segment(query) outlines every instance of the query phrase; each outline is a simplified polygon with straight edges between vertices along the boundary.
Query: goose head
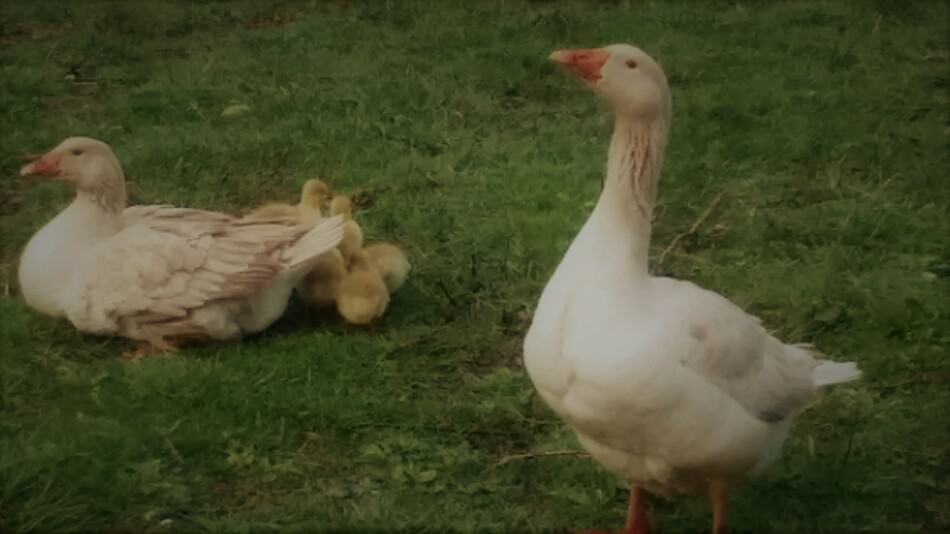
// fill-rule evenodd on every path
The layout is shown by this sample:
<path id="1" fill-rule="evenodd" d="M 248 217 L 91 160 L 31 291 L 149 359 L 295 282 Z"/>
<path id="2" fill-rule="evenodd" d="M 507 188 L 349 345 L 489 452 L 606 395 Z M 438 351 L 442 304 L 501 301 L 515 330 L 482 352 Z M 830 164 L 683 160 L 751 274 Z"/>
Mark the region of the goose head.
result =
<path id="1" fill-rule="evenodd" d="M 70 137 L 34 161 L 22 167 L 20 174 L 24 176 L 29 175 L 41 175 L 69 183 L 82 192 L 99 192 L 105 189 L 120 189 L 124 183 L 124 175 L 120 164 L 111 148 L 105 142 L 85 137 Z"/>
<path id="2" fill-rule="evenodd" d="M 643 120 L 668 119 L 670 115 L 671 101 L 668 84 L 662 69 L 654 59 L 637 47 L 627 44 L 614 44 L 600 48 L 558 50 L 550 54 L 550 59 L 577 75 L 592 91 L 614 109 L 617 114 Z"/>

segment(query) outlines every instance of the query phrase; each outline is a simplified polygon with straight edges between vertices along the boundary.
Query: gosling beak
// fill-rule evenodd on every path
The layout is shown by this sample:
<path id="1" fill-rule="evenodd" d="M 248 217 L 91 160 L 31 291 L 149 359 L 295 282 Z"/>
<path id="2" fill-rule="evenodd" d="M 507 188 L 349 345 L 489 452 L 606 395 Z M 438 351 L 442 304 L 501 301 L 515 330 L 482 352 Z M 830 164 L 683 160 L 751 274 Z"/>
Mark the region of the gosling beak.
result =
<path id="1" fill-rule="evenodd" d="M 21 168 L 20 172 L 21 176 L 34 175 L 56 176 L 61 173 L 60 164 L 60 156 L 48 153 L 43 155 Z"/>
<path id="2" fill-rule="evenodd" d="M 603 48 L 594 48 L 592 49 L 572 49 L 558 50 L 551 53 L 549 59 L 563 66 L 578 75 L 589 83 L 593 84 L 598 82 L 602 77 L 602 69 L 610 57 L 610 52 Z"/>

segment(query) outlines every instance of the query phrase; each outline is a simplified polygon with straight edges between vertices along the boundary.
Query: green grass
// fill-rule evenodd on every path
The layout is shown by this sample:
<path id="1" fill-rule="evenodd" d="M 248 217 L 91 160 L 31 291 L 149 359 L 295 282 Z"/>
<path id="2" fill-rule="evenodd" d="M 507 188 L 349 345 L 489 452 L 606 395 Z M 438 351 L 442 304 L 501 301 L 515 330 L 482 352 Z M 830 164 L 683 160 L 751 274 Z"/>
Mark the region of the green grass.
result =
<path id="1" fill-rule="evenodd" d="M 520 363 L 520 343 L 539 292 L 597 197 L 610 127 L 592 96 L 545 61 L 551 48 L 633 42 L 657 56 L 666 67 L 674 92 L 674 131 L 661 188 L 654 242 L 656 255 L 722 192 L 717 210 L 655 271 L 687 278 L 731 297 L 787 340 L 813 342 L 837 359 L 857 359 L 866 374 L 861 384 L 836 388 L 803 414 L 778 465 L 734 495 L 734 526 L 741 532 L 933 532 L 950 530 L 950 388 L 950 186 L 947 181 L 950 95 L 950 9 L 945 2 L 695 2 L 389 1 L 318 2 L 5 2 L 0 19 L 0 164 L 3 176 L 0 295 L 0 531 L 76 531 L 465 530 L 546 531 L 579 526 L 620 527 L 625 509 L 626 489 L 589 460 L 559 456 L 494 464 L 509 453 L 577 447 L 573 438 L 535 395 Z M 240 344 L 209 346 L 126 366 L 116 359 L 125 342 L 88 337 L 28 309 L 16 293 L 16 255 L 34 231 L 69 200 L 64 188 L 18 178 L 19 157 L 80 133 L 109 141 L 125 164 L 134 199 L 240 212 L 267 198 L 293 198 L 304 178 L 327 175 L 338 190 L 359 192 L 365 206 L 357 215 L 370 239 L 396 240 L 409 250 L 415 271 L 395 298 L 378 334 L 348 333 L 335 321 L 316 318 L 296 304 L 271 331 Z M 656 521 L 666 532 L 700 532 L 710 524 L 706 504 L 699 498 L 655 503 Z M 238 102 L 253 111 L 224 119 L 221 110 Z"/>

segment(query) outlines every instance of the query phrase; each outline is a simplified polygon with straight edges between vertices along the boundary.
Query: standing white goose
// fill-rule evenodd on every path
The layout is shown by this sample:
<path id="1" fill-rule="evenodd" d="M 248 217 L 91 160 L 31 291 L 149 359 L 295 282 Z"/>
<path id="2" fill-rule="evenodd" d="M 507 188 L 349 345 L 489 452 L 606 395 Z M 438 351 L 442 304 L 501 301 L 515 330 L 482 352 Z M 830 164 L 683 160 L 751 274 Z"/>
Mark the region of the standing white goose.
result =
<path id="1" fill-rule="evenodd" d="M 819 387 L 860 377 L 856 364 L 824 361 L 808 346 L 786 344 L 768 334 L 758 320 L 719 295 L 688 282 L 648 275 L 648 256 L 652 211 L 671 119 L 671 96 L 660 65 L 638 48 L 620 44 L 603 48 L 555 51 L 550 58 L 580 76 L 589 88 L 614 110 L 615 127 L 608 154 L 607 176 L 599 201 L 543 291 L 524 345 L 525 367 L 542 398 L 573 428 L 582 446 L 608 470 L 628 481 L 632 489 L 625 533 L 649 533 L 645 492 L 665 495 L 708 492 L 713 506 L 713 532 L 726 531 L 727 494 L 732 485 L 766 467 L 778 454 L 795 415 L 814 397 Z"/>
<path id="2" fill-rule="evenodd" d="M 141 350 L 168 350 L 185 341 L 225 340 L 264 330 L 281 316 L 296 282 L 303 278 L 319 255 L 337 245 L 342 235 L 342 216 L 321 223 L 293 225 L 264 221 L 243 221 L 221 213 L 164 206 L 127 207 L 125 181 L 121 166 L 108 144 L 93 139 L 73 136 L 22 169 L 22 175 L 46 175 L 71 184 L 77 191 L 74 201 L 31 238 L 22 255 L 18 273 L 22 295 L 30 306 L 49 315 L 66 318 L 80 331 L 98 334 L 119 335 L 144 342 Z"/>

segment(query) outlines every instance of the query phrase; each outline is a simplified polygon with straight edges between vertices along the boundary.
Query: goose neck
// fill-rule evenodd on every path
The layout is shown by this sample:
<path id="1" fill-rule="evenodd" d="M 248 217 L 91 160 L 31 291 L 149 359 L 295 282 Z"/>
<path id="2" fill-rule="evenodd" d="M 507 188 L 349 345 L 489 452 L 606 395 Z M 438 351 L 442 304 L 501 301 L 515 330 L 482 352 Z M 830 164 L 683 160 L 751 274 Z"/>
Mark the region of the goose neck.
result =
<path id="1" fill-rule="evenodd" d="M 109 237 L 122 229 L 122 212 L 125 206 L 124 196 L 120 202 L 117 198 L 111 198 L 100 193 L 85 191 L 79 191 L 70 206 L 63 212 L 63 216 L 69 219 L 75 230 L 78 234 L 99 238 Z"/>
<path id="2" fill-rule="evenodd" d="M 635 121 L 627 117 L 617 116 L 608 154 L 607 172 L 600 198 L 592 216 L 593 221 L 601 234 L 612 237 L 616 242 L 615 250 L 626 250 L 640 270 L 646 271 L 648 258 L 652 215 L 658 180 L 662 165 L 666 139 L 666 129 L 656 124 Z"/>

